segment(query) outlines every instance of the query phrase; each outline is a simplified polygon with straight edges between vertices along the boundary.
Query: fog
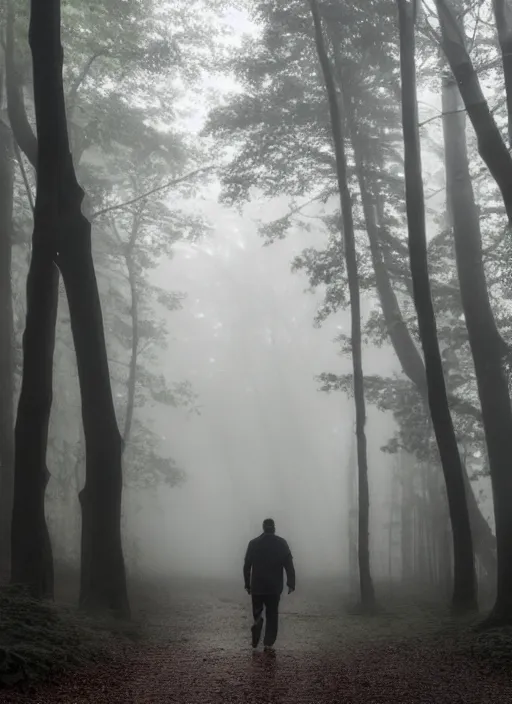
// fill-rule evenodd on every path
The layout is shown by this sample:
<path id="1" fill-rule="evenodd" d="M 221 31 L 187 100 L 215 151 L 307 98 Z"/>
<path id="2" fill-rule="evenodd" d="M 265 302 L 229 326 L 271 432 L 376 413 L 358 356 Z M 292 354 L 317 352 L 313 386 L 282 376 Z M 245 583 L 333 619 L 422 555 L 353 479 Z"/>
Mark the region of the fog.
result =
<path id="1" fill-rule="evenodd" d="M 129 575 L 183 575 L 239 581 L 247 542 L 260 532 L 263 519 L 270 516 L 291 546 L 300 579 L 335 577 L 347 583 L 358 575 L 353 552 L 357 543 L 357 464 L 354 398 L 343 391 L 321 391 L 320 374 L 352 375 L 352 359 L 347 349 L 351 320 L 345 272 L 335 274 L 338 300 L 320 326 L 314 322 L 326 301 L 326 270 L 313 290 L 304 269 L 294 270 L 293 260 L 310 247 L 329 250 L 339 233 L 339 194 L 332 191 L 332 173 L 326 178 L 322 160 L 331 148 L 325 113 L 320 127 L 309 117 L 296 125 L 288 103 L 305 93 L 315 111 L 324 86 L 308 74 L 299 91 L 303 58 L 295 59 L 289 86 L 276 64 L 276 105 L 267 105 L 269 126 L 259 135 L 260 114 L 236 118 L 237 105 L 258 85 L 265 106 L 265 81 L 256 82 L 238 54 L 273 38 L 250 19 L 250 12 L 212 4 L 201 23 L 189 7 L 175 17 L 191 30 L 179 39 L 190 52 L 191 64 L 173 55 L 171 73 L 149 66 L 146 83 L 141 77 L 142 63 L 109 71 L 95 64 L 97 84 L 85 74 L 78 100 L 82 109 L 71 132 L 77 170 L 87 195 L 85 207 L 93 225 L 93 246 L 118 423 L 125 442 L 122 532 Z M 372 574 L 377 581 L 403 577 L 407 524 L 392 511 L 412 510 L 418 493 L 428 506 L 415 531 L 416 556 L 430 551 L 438 580 L 442 570 L 435 514 L 446 501 L 435 448 L 427 460 L 420 454 L 433 436 L 431 427 L 418 437 L 411 457 L 399 443 L 392 454 L 383 449 L 408 423 L 405 395 L 401 427 L 390 409 L 383 412 L 367 397 L 367 436 L 370 498 L 370 553 Z M 78 495 L 84 484 L 84 446 L 75 356 L 64 288 L 61 284 L 49 457 L 50 481 L 46 508 L 56 559 L 78 563 L 80 551 L 80 511 Z M 357 190 L 354 182 L 354 207 L 361 283 L 364 375 L 387 378 L 393 394 L 406 379 L 384 328 Z M 417 89 L 423 135 L 423 177 L 427 200 L 427 237 L 432 242 L 441 232 L 446 214 L 443 161 L 436 143 L 441 137 L 439 86 L 423 76 Z M 386 266 L 414 346 L 420 347 L 407 267 L 404 193 L 396 194 L 395 171 L 401 184 L 401 161 L 392 150 L 382 158 L 391 178 L 386 215 L 397 249 Z M 286 170 L 273 136 L 274 111 L 291 119 L 282 134 L 305 142 L 295 154 L 298 160 L 319 139 L 317 160 Z M 28 265 L 26 240 L 14 245 L 15 321 L 18 349 L 25 315 L 23 287 Z M 86 113 L 107 98 L 112 101 L 107 149 L 99 138 L 78 139 L 98 121 Z M 300 201 L 300 218 L 270 245 L 260 227 L 285 217 Z M 463 445 L 467 439 L 473 469 L 482 470 L 482 440 L 467 426 L 461 430 Z M 472 480 L 485 518 L 493 525 L 488 476 Z M 459 309 L 438 312 L 443 352 L 451 350 L 450 327 Z M 455 271 L 450 255 L 437 253 L 436 287 Z M 390 99 L 382 85 L 368 110 L 381 140 L 380 103 Z M 235 157 L 245 138 L 256 176 L 246 173 Z M 265 171 L 259 150 L 268 149 L 271 188 L 258 174 Z M 15 194 L 21 202 L 31 181 L 23 171 Z M 18 204 L 19 229 L 29 238 L 29 219 Z M 478 406 L 471 370 L 464 393 Z M 80 62 L 71 55 L 65 81 L 77 73 Z M 221 199 L 230 186 L 238 195 L 230 207 Z M 215 123 L 215 109 L 228 106 L 225 122 Z M 135 338 L 135 371 L 130 402 L 130 368 Z M 316 66 L 313 43 L 302 47 Z M 133 88 L 135 97 L 123 104 L 120 96 Z M 389 141 L 402 149 L 399 130 Z M 330 194 L 318 196 L 321 185 L 330 184 Z M 331 248 L 327 268 L 338 266 Z M 402 486 L 408 471 L 411 495 Z M 138 240 L 130 243 L 138 217 Z M 397 105 L 391 121 L 400 127 Z M 467 355 L 455 370 L 467 370 Z M 173 14 L 165 2 L 158 12 Z M 427 473 L 435 484 L 425 489 Z M 210 119 L 215 129 L 203 132 Z M 255 145 L 246 135 L 255 130 Z M 403 259 L 394 269 L 393 256 Z"/>
<path id="2" fill-rule="evenodd" d="M 257 703 L 267 702 L 510 702 L 512 649 L 512 480 L 512 272 L 510 267 L 512 210 L 512 0 L 363 0 L 174 0 L 8 0 L 0 8 L 2 70 L 0 77 L 0 701 L 40 701 Z"/>
<path id="3" fill-rule="evenodd" d="M 191 247 L 180 247 L 172 261 L 163 262 L 154 276 L 159 285 L 187 292 L 183 310 L 169 314 L 170 343 L 160 362 L 167 377 L 189 378 L 198 396 L 199 414 L 152 413 L 166 452 L 173 455 L 188 475 L 182 488 L 158 489 L 158 495 L 130 496 L 126 504 L 142 502 L 143 508 L 129 524 L 141 543 L 142 568 L 239 579 L 246 543 L 261 531 L 262 520 L 269 515 L 275 519 L 278 531 L 290 542 L 301 576 L 344 575 L 348 569 L 348 477 L 355 477 L 353 401 L 341 393 L 321 394 L 316 376 L 324 371 L 348 373 L 351 359 L 340 356 L 334 338 L 350 326 L 349 313 L 342 313 L 319 329 L 312 325 L 324 291 L 309 292 L 305 275 L 290 272 L 290 262 L 306 245 L 322 245 L 321 229 L 308 234 L 297 231 L 287 239 L 265 248 L 255 225 L 262 211 L 269 218 L 279 218 L 284 204 L 255 202 L 241 216 L 210 201 L 202 205 L 215 230 L 207 240 Z M 379 564 L 379 527 L 384 522 L 393 458 L 380 450 L 393 431 L 393 418 L 370 407 L 368 411 L 369 460 L 371 469 L 372 521 L 376 574 L 385 567 Z M 364 362 L 369 374 L 387 374 L 396 366 L 390 350 L 367 348 Z"/>

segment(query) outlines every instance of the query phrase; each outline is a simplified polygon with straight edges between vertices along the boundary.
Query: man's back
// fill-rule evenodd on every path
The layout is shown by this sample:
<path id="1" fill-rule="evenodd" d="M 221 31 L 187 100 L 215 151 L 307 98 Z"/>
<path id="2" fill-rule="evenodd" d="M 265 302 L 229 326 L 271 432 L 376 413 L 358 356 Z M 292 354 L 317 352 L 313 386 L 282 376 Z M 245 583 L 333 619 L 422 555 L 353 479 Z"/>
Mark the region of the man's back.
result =
<path id="1" fill-rule="evenodd" d="M 247 585 L 249 574 L 251 574 L 250 588 L 253 595 L 260 595 L 281 594 L 283 590 L 283 570 L 286 570 L 288 586 L 294 589 L 295 583 L 295 576 L 291 551 L 286 541 L 273 533 L 265 532 L 256 538 L 250 541 L 247 551 L 244 567 Z"/>
<path id="2" fill-rule="evenodd" d="M 265 610 L 266 623 L 264 641 L 265 649 L 273 651 L 273 647 L 276 640 L 278 629 L 278 616 L 279 604 L 283 587 L 283 570 L 286 571 L 289 594 L 295 590 L 295 573 L 291 551 L 286 541 L 275 534 L 275 523 L 271 518 L 263 520 L 263 534 L 249 542 L 246 554 L 243 569 L 245 588 L 252 597 L 252 606 L 254 622 L 251 628 L 253 648 L 257 648 L 264 623 L 263 612 Z"/>

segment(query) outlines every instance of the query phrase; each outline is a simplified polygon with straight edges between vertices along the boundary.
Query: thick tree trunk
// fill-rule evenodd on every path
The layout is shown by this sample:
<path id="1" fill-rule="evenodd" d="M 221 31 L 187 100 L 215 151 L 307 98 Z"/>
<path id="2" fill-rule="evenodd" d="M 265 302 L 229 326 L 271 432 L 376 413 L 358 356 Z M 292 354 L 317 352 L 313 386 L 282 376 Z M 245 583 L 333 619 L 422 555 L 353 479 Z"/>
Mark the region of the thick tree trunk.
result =
<path id="1" fill-rule="evenodd" d="M 451 518 L 454 547 L 454 585 L 452 607 L 459 612 L 475 609 L 477 605 L 477 587 L 471 531 L 464 482 L 464 472 L 459 453 L 448 402 L 430 287 L 428 267 L 424 199 L 417 108 L 413 3 L 408 0 L 397 0 L 399 13 L 402 98 L 402 112 L 405 158 L 406 205 L 409 235 L 409 247 L 414 299 L 425 360 L 430 411 L 444 473 Z"/>
<path id="2" fill-rule="evenodd" d="M 31 261 L 27 279 L 26 322 L 23 340 L 23 365 L 21 390 L 18 406 L 15 430 L 15 465 L 11 544 L 11 583 L 25 585 L 36 598 L 53 596 L 53 565 L 50 540 L 45 517 L 45 491 L 49 476 L 46 463 L 48 431 L 52 401 L 53 373 L 53 361 L 58 301 L 58 273 L 47 239 L 47 228 L 51 215 L 46 207 L 44 186 L 38 185 Z"/>
<path id="3" fill-rule="evenodd" d="M 501 135 L 481 88 L 479 79 L 465 45 L 463 33 L 460 28 L 458 20 L 449 0 L 435 0 L 438 12 L 441 31 L 442 47 L 459 88 L 468 115 L 474 128 L 477 137 L 479 153 L 500 189 L 509 221 L 512 222 L 512 157 Z"/>
<path id="4" fill-rule="evenodd" d="M 13 176 L 13 161 L 12 134 L 6 124 L 0 120 L 0 582 L 8 581 L 10 570 L 10 542 L 14 480 L 14 420 L 13 416 L 14 388 L 13 378 L 14 372 L 13 347 L 14 341 L 11 268 L 12 240 Z"/>
<path id="5" fill-rule="evenodd" d="M 35 105 L 39 142 L 38 176 L 49 188 L 49 205 L 52 214 L 51 233 L 55 239 L 56 262 L 62 274 L 69 303 L 71 324 L 77 359 L 86 449 L 86 484 L 80 495 L 82 509 L 82 542 L 80 602 L 82 606 L 97 610 L 107 610 L 126 616 L 129 611 L 121 537 L 122 443 L 116 419 L 111 389 L 101 308 L 91 249 L 91 226 L 80 210 L 84 193 L 77 182 L 69 146 L 62 76 L 62 49 L 60 37 L 60 0 L 32 0 L 29 37 L 33 60 Z"/>
<path id="6" fill-rule="evenodd" d="M 344 138 L 341 118 L 333 73 L 324 43 L 321 20 L 316 0 L 309 0 L 315 28 L 316 47 L 324 78 L 330 111 L 331 127 L 336 158 L 337 177 L 343 221 L 344 248 L 350 296 L 351 318 L 351 338 L 354 392 L 356 415 L 356 432 L 358 456 L 359 521 L 358 550 L 360 577 L 361 600 L 364 608 L 373 609 L 375 605 L 375 597 L 370 568 L 369 535 L 369 496 L 367 446 L 365 430 L 366 417 L 362 358 L 360 295 L 351 198 L 348 186 Z"/>
<path id="7" fill-rule="evenodd" d="M 497 596 L 492 619 L 512 623 L 512 514 L 510 510 L 512 503 L 512 475 L 510 471 L 512 452 L 512 410 L 502 356 L 502 341 L 495 322 L 489 298 L 482 255 L 482 245 L 479 218 L 471 181 L 465 134 L 465 114 L 460 109 L 459 90 L 450 72 L 443 76 L 442 98 L 447 198 L 451 206 L 457 267 L 464 313 L 475 368 L 490 467 L 496 527 L 497 549 Z"/>
<path id="8" fill-rule="evenodd" d="M 11 540 L 11 582 L 27 586 L 36 597 L 53 596 L 53 562 L 50 539 L 45 517 L 45 492 L 49 477 L 46 461 L 49 423 L 53 391 L 53 363 L 58 302 L 58 271 L 53 262 L 54 256 L 53 242 L 47 237 L 54 216 L 51 206 L 51 183 L 45 178 L 38 178 L 37 198 L 34 213 L 34 229 L 32 241 L 32 252 L 27 280 L 26 321 L 23 339 L 23 358 L 22 381 L 15 427 L 14 477 Z M 8 9 L 6 40 L 6 81 L 9 119 L 14 137 L 33 166 L 38 167 L 38 143 L 28 121 L 14 61 L 13 11 L 10 3 Z"/>

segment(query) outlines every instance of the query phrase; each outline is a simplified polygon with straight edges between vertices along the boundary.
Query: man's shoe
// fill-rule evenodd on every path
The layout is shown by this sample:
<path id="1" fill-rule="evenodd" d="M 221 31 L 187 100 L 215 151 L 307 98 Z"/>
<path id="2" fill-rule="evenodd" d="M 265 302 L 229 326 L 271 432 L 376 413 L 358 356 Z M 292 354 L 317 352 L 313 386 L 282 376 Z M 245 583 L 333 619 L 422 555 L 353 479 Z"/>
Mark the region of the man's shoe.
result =
<path id="1" fill-rule="evenodd" d="M 260 617 L 257 622 L 255 622 L 251 628 L 252 638 L 252 647 L 255 648 L 258 646 L 260 639 L 263 625 L 264 621 L 262 617 Z"/>
<path id="2" fill-rule="evenodd" d="M 264 652 L 269 655 L 271 656 L 275 656 L 276 652 L 274 647 L 272 646 L 265 645 L 264 648 Z"/>

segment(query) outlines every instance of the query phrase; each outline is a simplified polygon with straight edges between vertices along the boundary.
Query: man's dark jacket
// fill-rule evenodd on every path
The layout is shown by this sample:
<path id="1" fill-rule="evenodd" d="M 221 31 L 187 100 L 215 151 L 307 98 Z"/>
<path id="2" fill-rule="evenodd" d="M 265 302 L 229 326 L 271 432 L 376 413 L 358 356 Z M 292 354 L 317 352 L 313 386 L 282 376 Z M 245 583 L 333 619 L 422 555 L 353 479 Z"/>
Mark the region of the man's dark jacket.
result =
<path id="1" fill-rule="evenodd" d="M 243 571 L 246 590 L 250 588 L 252 595 L 280 595 L 283 590 L 283 569 L 287 573 L 287 586 L 295 590 L 295 573 L 291 551 L 286 541 L 273 533 L 264 533 L 249 542 L 246 554 Z"/>

